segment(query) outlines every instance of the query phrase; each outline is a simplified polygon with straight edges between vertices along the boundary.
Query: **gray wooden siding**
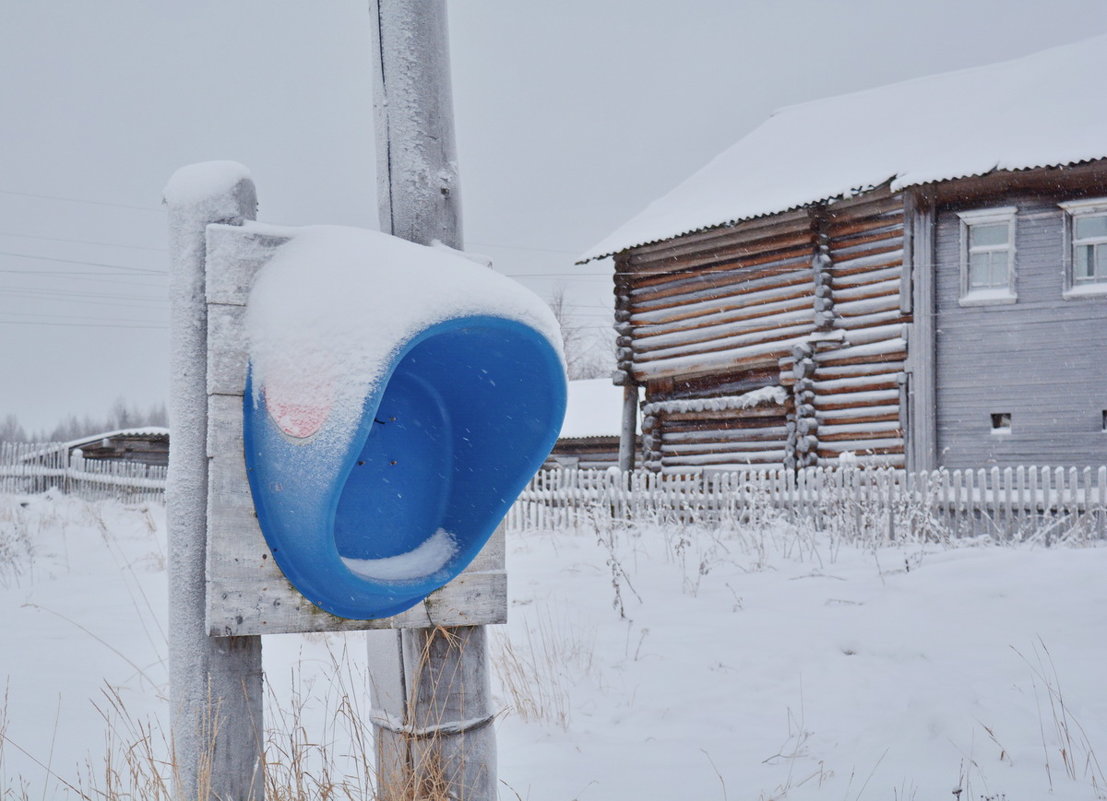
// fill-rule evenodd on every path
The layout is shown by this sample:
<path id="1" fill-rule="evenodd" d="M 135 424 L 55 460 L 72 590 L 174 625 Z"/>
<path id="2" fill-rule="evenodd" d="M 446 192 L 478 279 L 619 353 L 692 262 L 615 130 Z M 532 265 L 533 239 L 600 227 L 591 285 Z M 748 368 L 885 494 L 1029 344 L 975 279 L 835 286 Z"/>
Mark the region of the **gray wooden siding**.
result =
<path id="1" fill-rule="evenodd" d="M 954 468 L 1025 464 L 1095 466 L 1107 463 L 1107 433 L 1103 432 L 1103 413 L 1107 406 L 1107 371 L 1104 366 L 1107 337 L 1107 297 L 1063 300 L 1064 215 L 1056 203 L 1067 198 L 1003 197 L 991 203 L 942 208 L 937 217 L 935 295 L 936 311 L 937 431 L 938 465 Z M 955 211 L 988 206 L 1016 205 L 1016 304 L 963 307 L 959 306 L 960 226 Z M 992 413 L 1012 414 L 1010 434 L 992 433 Z"/>

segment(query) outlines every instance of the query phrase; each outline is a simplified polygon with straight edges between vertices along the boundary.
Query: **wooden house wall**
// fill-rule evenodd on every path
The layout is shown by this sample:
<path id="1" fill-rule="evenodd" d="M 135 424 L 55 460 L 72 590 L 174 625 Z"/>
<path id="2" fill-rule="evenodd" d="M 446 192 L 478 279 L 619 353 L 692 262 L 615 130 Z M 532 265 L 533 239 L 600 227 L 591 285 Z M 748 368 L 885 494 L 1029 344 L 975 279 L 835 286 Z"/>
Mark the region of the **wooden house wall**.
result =
<path id="1" fill-rule="evenodd" d="M 828 462 L 848 449 L 863 461 L 903 465 L 903 369 L 909 313 L 903 305 L 903 196 L 877 191 L 857 200 L 743 223 L 635 249 L 616 258 L 616 311 L 620 367 L 635 383 L 644 385 L 643 436 L 646 467 L 671 471 L 705 468 L 729 469 L 761 465 L 799 466 Z M 778 402 L 742 405 L 741 395 L 774 385 L 789 390 Z M 715 403 L 688 403 L 697 399 L 715 399 Z"/>
<path id="2" fill-rule="evenodd" d="M 806 212 L 783 215 L 771 225 L 761 221 L 681 238 L 635 249 L 619 266 L 629 274 L 628 296 L 623 304 L 632 330 L 629 367 L 636 383 L 648 385 L 658 379 L 722 373 L 774 363 L 793 343 L 813 331 L 810 268 L 814 237 Z"/>
<path id="3" fill-rule="evenodd" d="M 905 298 L 908 285 L 904 270 L 904 196 L 877 194 L 828 206 L 819 228 L 825 231 L 833 316 L 832 330 L 844 332 L 844 341 L 814 354 L 815 370 L 813 382 L 818 464 L 825 464 L 847 451 L 854 453 L 862 463 L 904 466 L 904 363 L 907 353 L 908 324 L 911 318 Z"/>
<path id="4" fill-rule="evenodd" d="M 944 206 L 938 210 L 935 246 L 938 267 L 935 283 L 936 325 L 937 463 L 952 468 L 1029 464 L 1095 466 L 1107 463 L 1107 434 L 1103 431 L 1107 397 L 1107 374 L 1098 355 L 1107 343 L 1107 296 L 1063 299 L 1065 251 L 1064 213 L 1056 204 L 1067 197 L 1036 194 L 1002 197 L 992 202 Z M 960 226 L 956 211 L 990 206 L 1017 206 L 1015 229 L 1016 303 L 1005 305 L 960 307 Z M 1012 414 L 1010 433 L 992 433 L 992 413 Z"/>
<path id="5" fill-rule="evenodd" d="M 812 304 L 811 260 L 815 241 L 808 213 L 799 212 L 693 235 L 636 250 L 617 259 L 616 305 L 621 365 L 645 391 L 643 414 L 644 465 L 669 471 L 781 464 L 790 450 L 792 400 L 744 408 L 737 398 L 748 392 L 780 384 L 779 360 L 816 329 Z M 721 400 L 717 404 L 671 403 L 706 398 Z"/>

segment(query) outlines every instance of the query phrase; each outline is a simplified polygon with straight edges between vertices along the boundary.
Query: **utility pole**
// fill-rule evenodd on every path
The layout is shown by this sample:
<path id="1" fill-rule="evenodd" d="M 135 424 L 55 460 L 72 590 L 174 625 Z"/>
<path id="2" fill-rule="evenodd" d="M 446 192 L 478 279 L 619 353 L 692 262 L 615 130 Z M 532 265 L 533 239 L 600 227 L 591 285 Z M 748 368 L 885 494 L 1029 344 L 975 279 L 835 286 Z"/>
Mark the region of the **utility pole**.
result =
<path id="1" fill-rule="evenodd" d="M 494 801 L 497 793 L 496 746 L 492 720 L 484 625 L 371 632 L 368 636 L 379 795 L 383 799 L 456 799 L 460 801 Z M 437 240 L 460 251 L 462 244 L 456 153 L 454 138 L 445 0 L 370 0 L 376 67 L 375 104 L 379 216 L 381 230 L 426 246 Z"/>

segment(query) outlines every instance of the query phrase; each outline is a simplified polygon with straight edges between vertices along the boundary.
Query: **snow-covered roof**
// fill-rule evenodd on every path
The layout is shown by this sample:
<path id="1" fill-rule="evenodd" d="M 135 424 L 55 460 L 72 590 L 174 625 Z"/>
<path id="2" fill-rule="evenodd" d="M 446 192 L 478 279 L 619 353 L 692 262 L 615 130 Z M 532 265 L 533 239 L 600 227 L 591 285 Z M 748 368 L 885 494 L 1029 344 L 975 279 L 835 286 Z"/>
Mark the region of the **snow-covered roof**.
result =
<path id="1" fill-rule="evenodd" d="M 89 444 L 118 437 L 141 437 L 154 439 L 170 437 L 170 429 L 157 426 L 145 426 L 147 427 L 121 429 L 83 436 L 66 442 L 54 443 L 48 443 L 42 448 L 34 451 L 21 457 L 21 461 L 27 462 L 51 454 L 77 449 Z"/>
<path id="2" fill-rule="evenodd" d="M 112 439 L 121 437 L 168 438 L 170 434 L 169 428 L 155 426 L 121 429 L 84 436 L 65 443 L 58 447 L 68 450 L 92 443 L 107 439 Z"/>
<path id="3" fill-rule="evenodd" d="M 575 438 L 620 436 L 623 395 L 622 388 L 613 385 L 609 377 L 599 379 L 576 380 L 569 382 L 568 399 L 566 413 L 559 438 Z"/>
<path id="4" fill-rule="evenodd" d="M 1095 89 L 1097 77 L 1107 73 L 1107 36 L 1101 36 L 1010 61 L 927 77 L 784 108 L 723 153 L 584 254 L 580 263 L 676 236 L 854 194 L 890 182 L 893 190 L 932 182 L 986 174 L 996 170 L 1015 170 L 1080 163 L 1107 156 L 1107 105 L 1099 101 Z"/>

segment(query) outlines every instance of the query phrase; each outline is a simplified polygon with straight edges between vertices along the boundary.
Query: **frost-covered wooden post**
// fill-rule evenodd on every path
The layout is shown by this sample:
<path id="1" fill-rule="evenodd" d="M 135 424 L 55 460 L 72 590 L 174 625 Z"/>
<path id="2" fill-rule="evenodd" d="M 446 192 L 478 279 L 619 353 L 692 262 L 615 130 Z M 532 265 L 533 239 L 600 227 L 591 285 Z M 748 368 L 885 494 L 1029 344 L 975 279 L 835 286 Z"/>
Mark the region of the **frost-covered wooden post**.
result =
<path id="1" fill-rule="evenodd" d="M 210 798 L 243 800 L 261 799 L 262 687 L 261 642 L 260 636 L 210 637 L 207 629 L 205 609 L 208 497 L 207 307 L 205 295 L 208 224 L 215 223 L 239 224 L 255 218 L 256 196 L 254 185 L 242 165 L 214 162 L 182 168 L 171 179 L 164 194 L 169 213 L 171 317 L 171 448 L 167 488 L 167 516 L 169 563 L 169 640 L 171 724 L 176 763 L 174 793 L 178 799 L 205 801 Z"/>
<path id="2" fill-rule="evenodd" d="M 373 675 L 374 722 L 380 789 L 384 798 L 408 797 L 414 788 L 434 786 L 444 797 L 475 801 L 493 801 L 497 794 L 496 749 L 491 707 L 484 626 L 375 632 L 369 635 L 370 668 Z M 424 245 L 436 240 L 459 250 L 462 246 L 445 0 L 371 0 L 373 34 L 377 65 L 374 103 L 376 115 L 379 211 L 382 230 Z"/>

